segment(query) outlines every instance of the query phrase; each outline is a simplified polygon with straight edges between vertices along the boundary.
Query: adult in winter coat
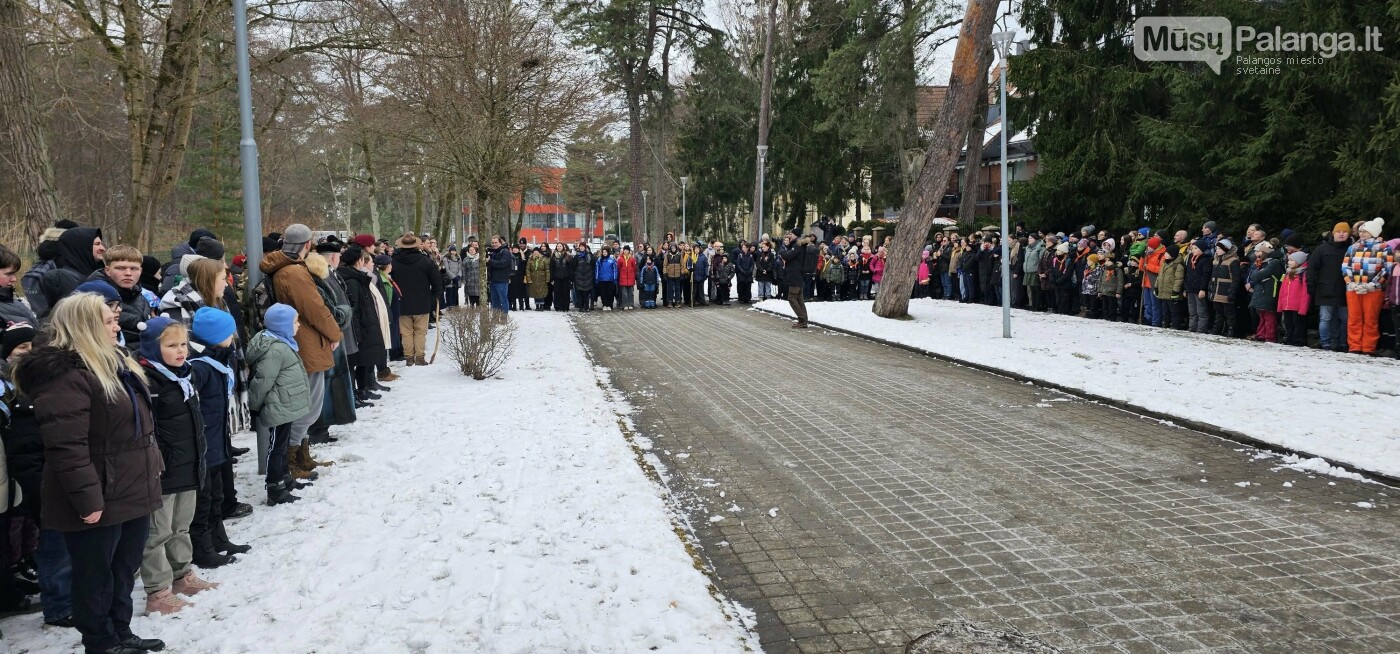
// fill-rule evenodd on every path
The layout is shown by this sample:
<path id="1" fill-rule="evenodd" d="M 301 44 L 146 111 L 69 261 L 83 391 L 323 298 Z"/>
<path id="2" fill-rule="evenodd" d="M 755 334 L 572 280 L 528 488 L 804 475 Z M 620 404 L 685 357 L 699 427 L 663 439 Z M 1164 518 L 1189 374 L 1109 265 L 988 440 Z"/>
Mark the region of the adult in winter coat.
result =
<path id="1" fill-rule="evenodd" d="M 461 283 L 470 306 L 480 306 L 482 289 L 480 274 L 481 270 L 481 259 L 477 242 L 470 242 L 460 260 L 461 272 Z"/>
<path id="2" fill-rule="evenodd" d="M 36 324 L 36 319 L 29 307 L 15 296 L 14 287 L 15 282 L 19 280 L 19 271 L 22 266 L 22 260 L 16 253 L 0 244 L 0 331 L 4 330 L 8 325 L 22 323 L 32 325 Z"/>
<path id="3" fill-rule="evenodd" d="M 572 271 L 568 248 L 563 244 L 557 244 L 549 260 L 551 283 L 553 297 L 552 306 L 554 311 L 568 311 L 572 292 Z"/>
<path id="4" fill-rule="evenodd" d="M 528 310 L 528 288 L 525 276 L 528 261 L 526 257 L 528 252 L 523 242 L 509 250 L 514 261 L 508 292 L 509 299 L 513 309 Z"/>
<path id="5" fill-rule="evenodd" d="M 595 260 L 586 243 L 578 243 L 570 264 L 570 278 L 572 279 L 573 303 L 576 309 L 580 311 L 590 311 L 594 295 L 596 275 Z"/>
<path id="6" fill-rule="evenodd" d="M 444 296 L 442 304 L 443 308 L 452 307 L 460 306 L 460 286 L 462 279 L 462 261 L 455 246 L 451 246 L 442 260 L 442 269 Z"/>
<path id="7" fill-rule="evenodd" d="M 1034 311 L 1040 310 L 1042 306 L 1041 295 L 1041 287 L 1039 273 L 1041 260 L 1045 253 L 1044 243 L 1034 234 L 1027 236 L 1028 242 L 1023 251 L 1024 260 L 1022 266 L 1022 282 L 1026 290 L 1030 309 Z"/>
<path id="8" fill-rule="evenodd" d="M 526 267 L 526 275 L 525 280 L 527 284 L 529 297 L 534 300 L 536 310 L 544 310 L 547 306 L 550 293 L 550 260 L 538 251 L 533 251 Z"/>
<path id="9" fill-rule="evenodd" d="M 202 228 L 198 228 L 191 231 L 187 240 L 176 245 L 170 252 L 170 258 L 162 271 L 162 280 L 158 293 L 162 295 L 182 279 L 181 263 L 183 258 L 190 255 L 198 255 L 197 247 L 203 239 L 217 240 L 217 236 L 212 231 Z"/>
<path id="10" fill-rule="evenodd" d="M 777 281 L 775 267 L 775 260 L 776 256 L 767 242 L 760 245 L 754 261 L 754 278 L 758 285 L 759 299 L 764 300 L 774 296 L 773 287 Z"/>
<path id="11" fill-rule="evenodd" d="M 56 267 L 43 274 L 39 285 L 42 296 L 42 307 L 35 306 L 37 316 L 42 323 L 47 321 L 48 313 L 57 302 L 69 295 L 101 267 L 106 250 L 100 228 L 80 228 L 68 229 L 58 237 L 58 252 L 54 261 Z"/>
<path id="12" fill-rule="evenodd" d="M 618 272 L 616 260 L 612 258 L 610 250 L 605 247 L 600 249 L 600 253 L 594 264 L 595 274 L 595 287 L 604 311 L 611 311 L 615 301 Z"/>
<path id="13" fill-rule="evenodd" d="M 664 262 L 662 266 L 662 274 L 665 281 L 664 301 L 667 307 L 676 307 L 681 306 L 682 286 L 687 277 L 685 266 L 686 258 L 680 250 L 679 245 L 673 242 L 669 246 L 664 256 Z"/>
<path id="14" fill-rule="evenodd" d="M 1229 238 L 1222 238 L 1217 241 L 1208 296 L 1212 303 L 1212 313 L 1214 317 L 1213 332 L 1218 335 L 1229 336 L 1233 334 L 1236 315 L 1234 304 L 1243 291 L 1243 272 L 1237 249 Z"/>
<path id="15" fill-rule="evenodd" d="M 786 287 L 788 300 L 796 318 L 792 326 L 796 328 L 808 328 L 808 314 L 805 307 L 804 288 L 807 271 L 815 269 L 819 252 L 809 236 L 800 236 L 794 231 L 784 237 L 784 248 L 779 254 L 783 261 L 783 283 Z"/>
<path id="16" fill-rule="evenodd" d="M 702 244 L 698 242 L 693 246 L 692 253 L 693 259 L 689 268 L 690 278 L 690 298 L 695 306 L 706 306 L 708 302 L 704 291 L 710 272 L 710 259 L 705 255 Z"/>
<path id="17" fill-rule="evenodd" d="M 386 388 L 380 384 L 374 373 L 379 364 L 385 361 L 390 334 L 387 306 L 373 278 L 373 263 L 359 246 L 351 246 L 342 255 L 337 274 L 344 285 L 347 299 L 353 312 L 353 328 L 357 337 L 359 350 L 350 360 L 357 388 L 357 396 L 362 402 L 371 399 L 369 393 Z"/>
<path id="18" fill-rule="evenodd" d="M 516 262 L 501 236 L 497 235 L 491 237 L 490 246 L 488 250 L 486 263 L 487 271 L 488 301 L 490 308 L 506 313 L 510 310 L 509 293 L 510 281 Z"/>
<path id="19" fill-rule="evenodd" d="M 149 531 L 150 515 L 161 507 L 161 455 L 156 445 L 150 394 L 139 364 L 117 346 L 119 314 L 106 306 L 98 294 L 78 294 L 64 299 L 51 310 L 49 341 L 16 362 L 14 374 L 19 390 L 32 398 L 45 447 L 42 493 L 42 524 L 63 533 L 72 564 L 73 619 L 87 652 L 129 651 L 118 647 L 152 651 L 165 647 L 163 642 L 139 638 L 131 632 L 132 592 Z"/>
<path id="20" fill-rule="evenodd" d="M 1213 261 L 1207 249 L 1209 245 L 1204 239 L 1198 239 L 1189 246 L 1185 261 L 1185 275 L 1183 283 L 1183 293 L 1187 301 L 1188 319 L 1188 330 L 1195 333 L 1209 333 L 1211 325 L 1211 301 L 1207 295 L 1213 270 Z"/>
<path id="21" fill-rule="evenodd" d="M 60 220 L 65 226 L 56 226 L 45 230 L 41 235 L 40 240 L 35 249 L 37 258 L 21 278 L 20 283 L 31 311 L 37 316 L 45 316 L 50 308 L 44 296 L 42 285 L 42 279 L 45 274 L 57 267 L 57 259 L 61 251 L 58 240 L 66 230 L 77 226 L 70 221 Z"/>
<path id="22" fill-rule="evenodd" d="M 415 235 L 408 233 L 399 239 L 393 257 L 392 276 L 402 296 L 400 312 L 399 325 L 407 365 L 426 365 L 426 338 L 429 319 L 437 307 L 437 300 L 442 294 L 442 280 L 436 263 L 419 249 L 422 243 Z"/>
<path id="23" fill-rule="evenodd" d="M 1325 350 L 1345 351 L 1347 346 L 1345 332 L 1348 321 L 1346 287 L 1342 264 L 1351 241 L 1351 226 L 1345 222 L 1339 222 L 1309 256 L 1306 275 L 1307 291 L 1318 308 L 1320 347 Z"/>
<path id="24" fill-rule="evenodd" d="M 1347 295 L 1348 323 L 1347 333 L 1348 351 L 1354 353 L 1371 354 L 1375 352 L 1379 338 L 1379 317 L 1383 307 L 1384 295 L 1388 284 L 1393 283 L 1389 278 L 1395 259 L 1395 252 L 1381 236 L 1385 221 L 1381 218 L 1376 218 L 1362 223 L 1357 232 L 1357 241 L 1348 248 L 1342 263 Z"/>

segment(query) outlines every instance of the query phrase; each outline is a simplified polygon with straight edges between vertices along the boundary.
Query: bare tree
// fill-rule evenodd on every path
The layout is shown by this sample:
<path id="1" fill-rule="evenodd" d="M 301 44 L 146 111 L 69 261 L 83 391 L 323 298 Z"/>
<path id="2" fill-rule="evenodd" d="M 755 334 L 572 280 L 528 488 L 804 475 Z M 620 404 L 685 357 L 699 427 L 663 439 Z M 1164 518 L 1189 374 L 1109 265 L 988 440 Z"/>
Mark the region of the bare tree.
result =
<path id="1" fill-rule="evenodd" d="M 773 76 L 773 52 L 776 35 L 776 20 L 779 0 L 770 0 L 768 9 L 765 33 L 758 131 L 758 144 L 760 148 L 767 146 L 771 120 L 771 103 Z M 755 176 L 754 200 L 752 205 L 753 219 L 757 231 L 762 232 L 763 228 L 760 217 L 764 203 L 762 180 L 764 175 L 763 160 L 759 160 Z"/>
<path id="2" fill-rule="evenodd" d="M 907 316 L 908 304 L 924 242 L 966 137 L 970 117 L 980 95 L 986 94 L 985 68 L 978 65 L 983 52 L 990 49 L 990 36 L 996 18 L 997 0 L 969 0 L 955 52 L 948 93 L 932 130 L 933 138 L 911 195 L 907 200 L 889 255 L 885 276 L 873 308 L 875 314 L 889 319 Z"/>
<path id="3" fill-rule="evenodd" d="M 26 233 L 31 245 L 37 244 L 40 232 L 60 217 L 51 162 L 39 115 L 34 105 L 35 92 L 26 51 L 25 9 L 18 0 L 0 0 L 0 98 L 6 99 L 0 105 L 0 117 L 6 124 L 9 137 L 9 154 L 21 194 Z"/>

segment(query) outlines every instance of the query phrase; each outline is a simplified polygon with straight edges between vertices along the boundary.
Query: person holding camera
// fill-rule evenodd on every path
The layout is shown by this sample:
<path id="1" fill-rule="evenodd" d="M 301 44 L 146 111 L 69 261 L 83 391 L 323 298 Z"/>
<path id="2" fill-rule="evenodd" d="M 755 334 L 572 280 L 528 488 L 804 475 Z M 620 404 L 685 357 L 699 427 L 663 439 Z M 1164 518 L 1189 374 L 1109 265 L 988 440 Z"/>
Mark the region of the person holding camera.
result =
<path id="1" fill-rule="evenodd" d="M 804 286 L 807 276 L 816 274 L 818 251 L 810 236 L 800 236 L 794 231 L 784 236 L 784 248 L 780 254 L 784 263 L 782 277 L 783 284 L 787 287 L 788 300 L 797 319 L 791 326 L 799 329 L 808 327 L 808 317 L 804 299 Z"/>

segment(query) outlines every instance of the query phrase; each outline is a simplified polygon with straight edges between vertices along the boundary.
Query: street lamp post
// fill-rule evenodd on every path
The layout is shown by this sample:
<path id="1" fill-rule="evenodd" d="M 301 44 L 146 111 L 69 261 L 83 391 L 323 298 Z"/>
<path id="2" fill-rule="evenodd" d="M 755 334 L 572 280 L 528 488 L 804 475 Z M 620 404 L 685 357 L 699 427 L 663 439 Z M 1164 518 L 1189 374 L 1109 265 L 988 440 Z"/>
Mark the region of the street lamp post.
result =
<path id="1" fill-rule="evenodd" d="M 647 208 L 648 190 L 643 189 L 641 192 L 643 198 L 644 206 L 643 216 L 644 220 L 643 237 L 643 242 L 646 242 L 648 233 L 649 235 L 648 220 L 649 217 Z"/>
<path id="2" fill-rule="evenodd" d="M 756 209 L 756 220 L 754 238 L 754 243 L 758 243 L 761 239 L 764 218 L 765 176 L 765 160 L 768 149 L 768 145 L 757 145 L 757 152 L 758 177 L 759 181 L 759 196 L 760 200 L 759 205 Z"/>
<path id="3" fill-rule="evenodd" d="M 620 198 L 615 200 L 615 221 L 617 225 L 619 234 L 618 235 L 619 239 L 621 238 L 620 203 Z M 632 235 L 634 243 L 641 243 L 636 240 L 635 235 Z"/>
<path id="4" fill-rule="evenodd" d="M 684 239 L 687 232 L 687 225 L 686 218 L 687 214 L 686 199 L 686 190 L 688 185 L 689 177 L 687 176 L 680 177 L 680 182 L 682 189 L 682 193 L 683 197 L 682 202 L 682 239 Z"/>
<path id="5" fill-rule="evenodd" d="M 991 37 L 996 46 L 1000 59 L 1000 110 L 1002 123 L 1000 133 L 1001 156 L 1000 167 L 1001 189 L 1001 242 L 1002 306 L 1003 338 L 1011 338 L 1011 278 L 1009 254 L 1009 210 L 1007 152 L 1008 136 L 1010 125 L 1007 103 L 1007 61 L 1012 49 L 1015 30 L 994 33 Z"/>
<path id="6" fill-rule="evenodd" d="M 254 288 L 259 282 L 261 274 L 258 264 L 262 257 L 262 225 L 258 153 L 254 132 L 249 55 L 248 25 L 245 0 L 233 0 L 237 81 L 240 127 L 240 157 L 245 236 L 245 251 L 249 264 L 246 268 L 248 288 Z M 265 472 L 268 451 L 270 442 L 268 430 L 260 429 L 257 436 L 258 470 L 260 474 Z"/>

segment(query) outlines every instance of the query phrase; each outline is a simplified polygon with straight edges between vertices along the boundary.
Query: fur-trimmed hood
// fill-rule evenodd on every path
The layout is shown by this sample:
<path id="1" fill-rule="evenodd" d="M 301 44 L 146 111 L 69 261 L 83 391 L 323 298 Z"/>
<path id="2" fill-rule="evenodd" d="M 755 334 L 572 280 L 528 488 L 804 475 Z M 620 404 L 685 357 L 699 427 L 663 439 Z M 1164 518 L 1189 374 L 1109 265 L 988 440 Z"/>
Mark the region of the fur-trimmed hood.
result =
<path id="1" fill-rule="evenodd" d="M 12 367 L 13 380 L 26 395 L 32 395 L 45 386 L 73 371 L 84 367 L 81 359 L 76 352 L 61 349 L 50 346 L 36 346 L 31 352 L 18 359 L 19 365 Z"/>

